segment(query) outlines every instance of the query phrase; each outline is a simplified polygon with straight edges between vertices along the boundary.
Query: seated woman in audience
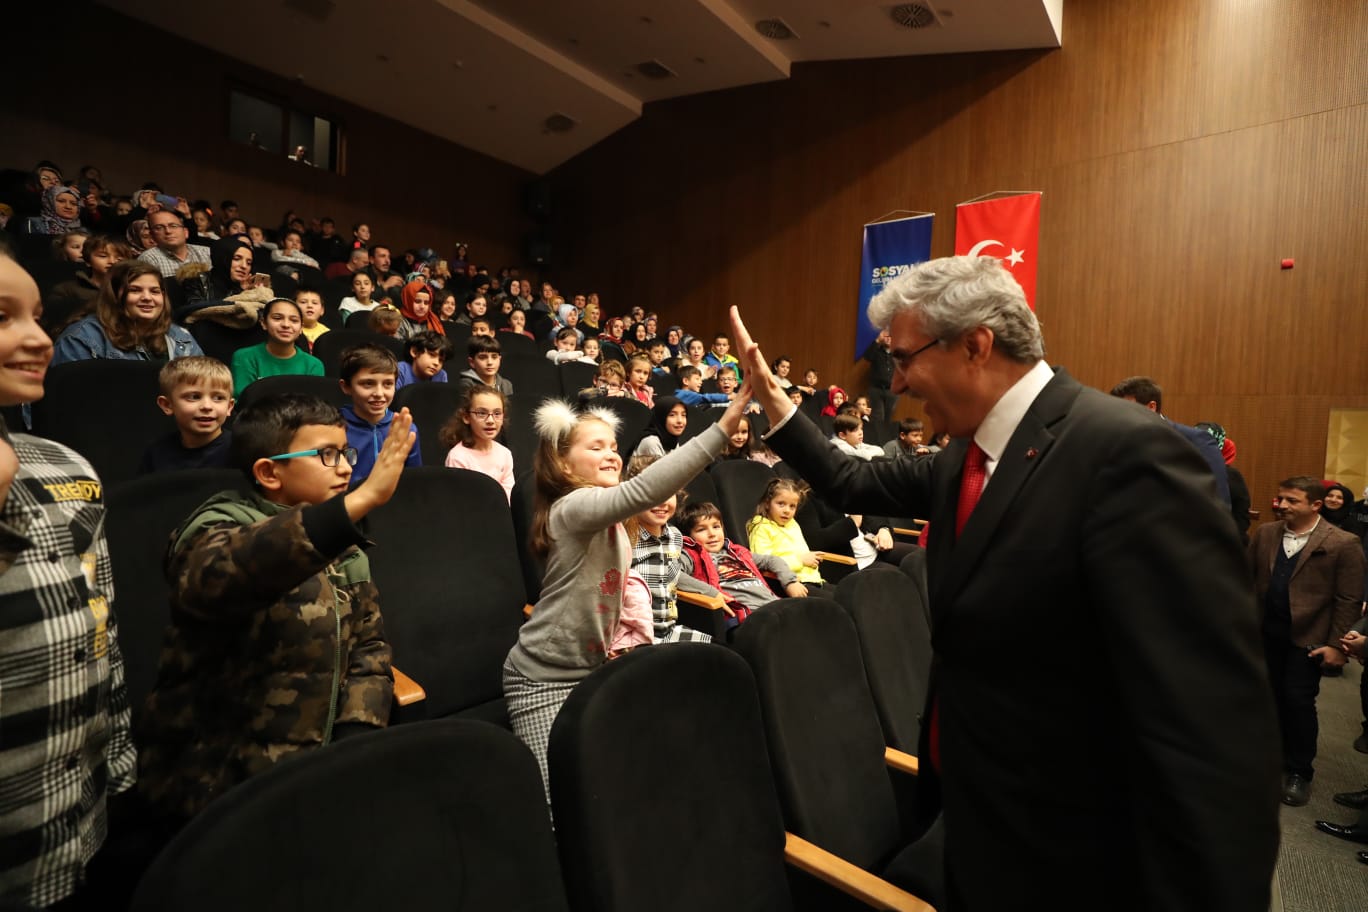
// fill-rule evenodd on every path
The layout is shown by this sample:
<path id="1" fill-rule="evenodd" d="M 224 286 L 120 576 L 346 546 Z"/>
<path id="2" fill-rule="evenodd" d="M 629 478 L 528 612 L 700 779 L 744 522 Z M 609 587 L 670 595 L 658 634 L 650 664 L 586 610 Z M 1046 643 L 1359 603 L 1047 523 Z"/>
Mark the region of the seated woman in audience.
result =
<path id="1" fill-rule="evenodd" d="M 634 455 L 644 457 L 661 456 L 678 448 L 687 425 L 687 407 L 676 397 L 667 395 L 659 398 L 653 404 L 651 421 L 634 451 Z"/>
<path id="2" fill-rule="evenodd" d="M 512 452 L 496 440 L 502 430 L 508 402 L 503 393 L 495 387 L 473 385 L 468 387 L 457 411 L 439 433 L 441 441 L 450 447 L 444 463 L 447 467 L 468 469 L 488 475 L 501 485 L 510 501 L 515 478 Z"/>
<path id="3" fill-rule="evenodd" d="M 338 310 L 340 319 L 344 322 L 354 313 L 373 311 L 380 302 L 372 298 L 374 283 L 370 276 L 364 272 L 357 272 L 352 276 L 351 283 L 353 295 L 345 298 L 341 301 Z"/>
<path id="4" fill-rule="evenodd" d="M 578 328 L 579 320 L 579 310 L 572 304 L 562 303 L 557 307 L 556 316 L 558 321 L 556 325 L 548 335 L 548 339 L 555 340 L 562 329 L 569 329 L 575 334 L 575 348 L 578 349 L 584 338 L 584 332 Z"/>
<path id="5" fill-rule="evenodd" d="M 808 492 L 806 483 L 786 478 L 776 478 L 771 480 L 756 508 L 756 514 L 746 524 L 750 551 L 757 555 L 771 555 L 783 559 L 812 595 L 832 595 L 829 588 L 823 593 L 824 582 L 819 569 L 819 556 L 809 548 L 803 533 L 795 517 Z M 729 410 L 737 406 L 735 401 Z"/>
<path id="6" fill-rule="evenodd" d="M 83 229 L 80 220 L 80 199 L 78 191 L 74 188 L 58 184 L 47 188 L 42 194 L 40 215 L 27 221 L 25 233 L 57 237 Z"/>
<path id="7" fill-rule="evenodd" d="M 264 377 L 294 375 L 324 376 L 324 367 L 319 359 L 301 350 L 296 344 L 302 332 L 303 310 L 295 300 L 277 298 L 269 301 L 261 315 L 261 327 L 266 331 L 268 338 L 266 342 L 240 349 L 233 353 L 231 366 L 234 382 L 234 398 L 240 397 L 244 389 L 253 382 Z"/>
<path id="8" fill-rule="evenodd" d="M 113 265 L 132 256 L 127 247 L 104 235 L 94 235 L 85 239 L 82 249 L 82 260 L 86 266 L 73 278 L 58 284 L 45 296 L 41 322 L 47 332 L 54 336 L 68 325 L 91 311 L 100 288 Z"/>
<path id="9" fill-rule="evenodd" d="M 587 335 L 598 335 L 601 330 L 600 324 L 601 320 L 601 309 L 596 295 L 591 295 L 587 301 L 583 312 L 580 317 L 579 328 Z"/>
<path id="10" fill-rule="evenodd" d="M 638 352 L 645 352 L 649 346 L 650 339 L 643 322 L 636 322 L 632 326 L 622 344 L 624 351 L 629 355 Z"/>
<path id="11" fill-rule="evenodd" d="M 186 300 L 178 315 L 183 319 L 187 313 L 224 302 L 228 298 L 239 295 L 253 287 L 253 250 L 249 239 L 244 236 L 234 236 L 215 241 L 210 249 L 211 269 L 183 281 L 182 287 Z"/>
<path id="12" fill-rule="evenodd" d="M 623 340 L 622 338 L 625 331 L 625 321 L 620 317 L 608 318 L 603 328 L 598 336 L 601 340 L 615 343 L 620 345 Z"/>
<path id="13" fill-rule="evenodd" d="M 131 257 L 135 257 L 146 250 L 154 246 L 150 228 L 147 220 L 143 218 L 132 221 L 126 230 L 125 237 L 129 247 L 132 252 Z"/>
<path id="14" fill-rule="evenodd" d="M 82 263 L 82 252 L 84 243 L 92 235 L 86 228 L 78 228 L 55 237 L 52 244 L 53 256 L 58 262 L 69 263 Z"/>
<path id="15" fill-rule="evenodd" d="M 192 355 L 202 355 L 203 351 L 187 330 L 172 322 L 162 278 L 158 267 L 135 260 L 126 260 L 113 266 L 96 299 L 94 312 L 71 324 L 55 342 L 52 364 L 95 359 L 167 361 Z"/>
<path id="16" fill-rule="evenodd" d="M 710 462 L 721 449 L 740 415 L 741 396 L 737 404 L 695 439 L 619 485 L 622 464 L 615 441 L 618 419 L 601 408 L 578 412 L 556 399 L 544 403 L 536 412 L 536 428 L 540 441 L 534 460 L 535 494 L 530 544 L 533 554 L 545 561 L 545 577 L 539 600 L 503 667 L 503 687 L 513 731 L 530 747 L 546 779 L 546 748 L 551 725 L 574 685 L 605 663 L 622 608 L 623 583 L 630 565 L 619 523 L 669 498 Z"/>
<path id="17" fill-rule="evenodd" d="M 316 259 L 303 252 L 303 240 L 301 232 L 294 229 L 287 229 L 282 237 L 279 248 L 272 252 L 272 262 L 298 266 L 304 266 L 316 269 L 320 268 Z"/>
<path id="18" fill-rule="evenodd" d="M 681 345 L 684 333 L 681 326 L 677 325 L 671 325 L 667 330 L 665 340 L 671 356 L 677 359 L 683 356 L 683 352 Z"/>
<path id="19" fill-rule="evenodd" d="M 432 309 L 432 292 L 425 282 L 416 280 L 408 283 L 403 287 L 401 295 L 403 304 L 401 308 L 402 319 L 399 327 L 398 338 L 407 339 L 425 330 L 429 329 L 441 335 L 445 336 L 445 329 L 437 315 Z"/>

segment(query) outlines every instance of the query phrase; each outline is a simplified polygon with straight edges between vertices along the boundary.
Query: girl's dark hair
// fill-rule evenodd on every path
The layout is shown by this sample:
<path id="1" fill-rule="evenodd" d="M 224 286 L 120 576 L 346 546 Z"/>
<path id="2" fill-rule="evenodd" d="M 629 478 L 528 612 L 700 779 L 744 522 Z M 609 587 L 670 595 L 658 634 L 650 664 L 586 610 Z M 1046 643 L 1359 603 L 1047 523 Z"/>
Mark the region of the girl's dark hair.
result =
<path id="1" fill-rule="evenodd" d="M 98 320 L 111 343 L 123 350 L 132 350 L 141 346 L 153 354 L 162 355 L 167 351 L 165 335 L 171 323 L 171 305 L 163 277 L 158 267 L 136 259 L 120 261 L 111 268 L 96 298 L 95 310 Z M 163 306 L 160 315 L 150 325 L 129 316 L 126 311 L 125 299 L 129 288 L 133 281 L 148 275 L 154 276 L 162 292 Z"/>
<path id="2" fill-rule="evenodd" d="M 290 298 L 278 297 L 270 300 L 265 304 L 261 311 L 259 321 L 264 323 L 272 311 L 274 305 L 282 303 L 287 304 L 295 308 L 302 321 L 303 317 L 302 310 L 296 300 Z"/>
<path id="3" fill-rule="evenodd" d="M 489 387 L 482 384 L 473 384 L 468 386 L 455 412 L 439 432 L 439 439 L 446 447 L 454 447 L 459 443 L 469 447 L 473 445 L 475 438 L 474 432 L 464 419 L 468 418 L 475 397 L 481 395 L 492 396 L 498 399 L 500 408 L 504 410 L 506 423 L 507 419 L 507 399 L 497 387 Z"/>

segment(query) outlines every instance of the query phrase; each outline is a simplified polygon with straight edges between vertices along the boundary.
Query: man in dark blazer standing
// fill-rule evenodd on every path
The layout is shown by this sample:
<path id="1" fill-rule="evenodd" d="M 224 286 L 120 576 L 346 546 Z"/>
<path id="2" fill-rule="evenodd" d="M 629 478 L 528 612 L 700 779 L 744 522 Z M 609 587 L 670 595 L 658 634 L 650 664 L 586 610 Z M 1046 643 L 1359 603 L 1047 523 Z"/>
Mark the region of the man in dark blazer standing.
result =
<path id="1" fill-rule="evenodd" d="M 1259 645 L 1255 607 L 1239 542 L 1215 491 L 1211 472 L 1197 451 L 1154 413 L 1088 388 L 1045 364 L 1039 326 L 1019 286 L 997 259 L 953 257 L 920 264 L 892 282 L 869 306 L 870 321 L 891 333 L 895 391 L 921 399 L 933 424 L 955 438 L 944 451 L 924 459 L 866 463 L 840 455 L 784 396 L 735 309 L 732 324 L 743 365 L 772 424 L 768 443 L 828 501 L 852 512 L 930 517 L 928 564 L 935 655 L 920 752 L 922 812 L 943 811 L 947 886 L 952 910 L 1267 910 L 1278 839 L 1278 741 L 1273 705 Z"/>
<path id="2" fill-rule="evenodd" d="M 1300 807 L 1309 801 L 1318 734 L 1316 703 L 1323 665 L 1341 667 L 1348 659 L 1339 644 L 1359 617 L 1363 599 L 1364 553 L 1358 537 L 1319 517 L 1326 487 L 1321 480 L 1301 475 L 1281 481 L 1275 504 L 1279 520 L 1259 527 L 1248 545 L 1248 558 L 1261 611 L 1265 658 L 1275 697 L 1282 737 L 1284 780 L 1283 803 Z"/>

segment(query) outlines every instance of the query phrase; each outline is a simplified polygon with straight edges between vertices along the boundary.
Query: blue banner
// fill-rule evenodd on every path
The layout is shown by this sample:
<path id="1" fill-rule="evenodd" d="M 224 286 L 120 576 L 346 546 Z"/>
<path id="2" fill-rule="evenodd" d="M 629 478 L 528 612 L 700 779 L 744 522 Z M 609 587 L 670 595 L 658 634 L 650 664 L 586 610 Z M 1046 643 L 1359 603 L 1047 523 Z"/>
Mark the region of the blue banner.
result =
<path id="1" fill-rule="evenodd" d="M 934 214 L 929 213 L 907 218 L 869 223 L 864 226 L 860 285 L 857 309 L 857 333 L 854 357 L 858 360 L 878 334 L 866 317 L 869 303 L 887 284 L 912 266 L 930 259 L 931 243 Z"/>

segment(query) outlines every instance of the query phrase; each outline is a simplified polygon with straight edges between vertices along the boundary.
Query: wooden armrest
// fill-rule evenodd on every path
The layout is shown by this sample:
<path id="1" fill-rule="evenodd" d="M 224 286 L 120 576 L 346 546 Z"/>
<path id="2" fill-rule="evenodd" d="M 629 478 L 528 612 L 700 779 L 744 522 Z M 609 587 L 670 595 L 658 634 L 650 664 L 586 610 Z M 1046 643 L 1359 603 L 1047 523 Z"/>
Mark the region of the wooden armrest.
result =
<path id="1" fill-rule="evenodd" d="M 1257 520 L 1261 515 L 1260 511 L 1251 508 L 1246 511 L 1251 520 Z"/>
<path id="2" fill-rule="evenodd" d="M 426 696 L 425 690 L 416 682 L 398 668 L 391 666 L 394 680 L 393 699 L 400 706 L 405 706 L 425 700 Z"/>
<path id="3" fill-rule="evenodd" d="M 523 607 L 523 613 L 525 618 L 530 618 L 533 611 L 533 605 L 529 603 Z"/>
<path id="4" fill-rule="evenodd" d="M 888 767 L 907 774 L 915 775 L 919 774 L 919 761 L 917 757 L 891 747 L 885 747 L 885 762 Z"/>
<path id="5" fill-rule="evenodd" d="M 921 529 L 910 529 L 898 527 L 892 527 L 891 531 L 895 535 L 907 538 L 918 538 L 921 534 Z"/>
<path id="6" fill-rule="evenodd" d="M 785 858 L 787 862 L 874 908 L 902 912 L 936 912 L 932 906 L 915 896 L 791 833 L 786 833 Z"/>
<path id="7" fill-rule="evenodd" d="M 826 552 L 814 552 L 817 554 L 819 561 L 824 561 L 852 566 L 858 565 L 855 558 L 843 555 Z"/>
<path id="8" fill-rule="evenodd" d="M 725 599 L 720 593 L 713 596 L 677 590 L 676 597 L 678 601 L 713 610 L 721 610 L 725 605 Z"/>

